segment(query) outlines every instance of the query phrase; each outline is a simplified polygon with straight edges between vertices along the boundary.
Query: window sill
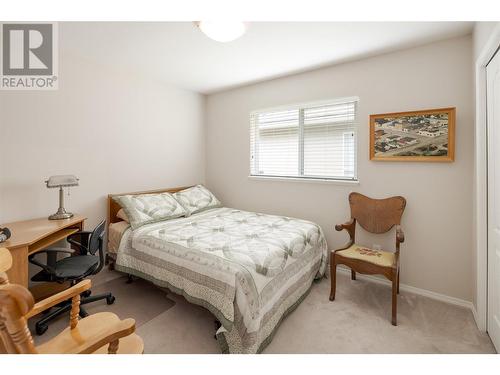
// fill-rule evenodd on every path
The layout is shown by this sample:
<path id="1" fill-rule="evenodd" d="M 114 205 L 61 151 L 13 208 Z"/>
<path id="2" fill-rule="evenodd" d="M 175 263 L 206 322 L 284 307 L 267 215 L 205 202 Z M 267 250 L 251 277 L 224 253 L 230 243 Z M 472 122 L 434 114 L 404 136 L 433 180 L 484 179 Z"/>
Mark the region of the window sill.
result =
<path id="1" fill-rule="evenodd" d="M 359 185 L 359 180 L 343 180 L 327 179 L 307 178 L 285 177 L 280 177 L 258 176 L 251 175 L 247 178 L 251 180 L 267 181 L 271 181 L 294 182 L 311 183 L 328 184 L 337 185 L 352 186 Z"/>

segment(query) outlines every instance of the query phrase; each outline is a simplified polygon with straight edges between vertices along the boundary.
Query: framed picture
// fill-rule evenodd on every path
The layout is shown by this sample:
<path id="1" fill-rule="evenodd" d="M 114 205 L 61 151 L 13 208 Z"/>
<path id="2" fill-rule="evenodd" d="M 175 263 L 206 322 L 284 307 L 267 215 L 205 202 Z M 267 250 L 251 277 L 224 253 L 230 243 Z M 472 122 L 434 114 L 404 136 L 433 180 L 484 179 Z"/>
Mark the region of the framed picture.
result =
<path id="1" fill-rule="evenodd" d="M 455 130 L 455 108 L 437 109 L 370 115 L 370 160 L 385 161 L 411 161 L 434 162 L 454 162 Z"/>

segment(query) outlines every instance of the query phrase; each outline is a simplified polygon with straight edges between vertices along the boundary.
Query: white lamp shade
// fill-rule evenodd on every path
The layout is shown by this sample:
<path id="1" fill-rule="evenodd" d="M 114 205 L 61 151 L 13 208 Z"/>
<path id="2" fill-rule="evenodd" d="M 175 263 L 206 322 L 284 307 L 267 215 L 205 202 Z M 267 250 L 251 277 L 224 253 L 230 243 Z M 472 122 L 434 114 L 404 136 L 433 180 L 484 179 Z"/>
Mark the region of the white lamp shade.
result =
<path id="1" fill-rule="evenodd" d="M 229 42 L 234 40 L 242 36 L 245 32 L 247 27 L 244 22 L 232 21 L 201 21 L 196 23 L 202 32 L 210 38 L 216 41 L 221 42 Z"/>
<path id="2" fill-rule="evenodd" d="M 55 188 L 62 187 L 77 186 L 79 185 L 78 181 L 80 180 L 73 175 L 55 175 L 57 176 L 52 176 L 46 181 L 47 188 Z"/>

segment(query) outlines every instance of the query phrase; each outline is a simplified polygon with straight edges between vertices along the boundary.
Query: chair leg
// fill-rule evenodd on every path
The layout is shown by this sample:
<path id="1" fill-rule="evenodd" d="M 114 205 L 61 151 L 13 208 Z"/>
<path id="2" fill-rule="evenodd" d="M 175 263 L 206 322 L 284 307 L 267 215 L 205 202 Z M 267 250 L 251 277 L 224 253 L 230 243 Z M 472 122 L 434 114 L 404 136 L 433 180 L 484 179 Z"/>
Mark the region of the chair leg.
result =
<path id="1" fill-rule="evenodd" d="M 398 270 L 397 279 L 397 294 L 401 293 L 400 292 L 400 270 Z"/>
<path id="2" fill-rule="evenodd" d="M 113 293 L 102 293 L 104 294 L 93 295 L 81 299 L 80 305 L 83 305 L 97 301 L 106 299 L 107 304 L 110 305 L 114 303 L 115 299 L 115 297 L 111 294 Z"/>
<path id="3" fill-rule="evenodd" d="M 397 274 L 393 274 L 392 283 L 392 325 L 397 326 L 397 298 L 398 282 L 398 278 Z"/>
<path id="4" fill-rule="evenodd" d="M 351 278 L 352 280 L 356 280 L 356 273 L 355 271 L 351 269 Z"/>
<path id="5" fill-rule="evenodd" d="M 331 290 L 329 300 L 332 301 L 335 299 L 336 289 L 336 268 L 335 255 L 333 252 L 331 255 L 330 264 Z"/>
<path id="6" fill-rule="evenodd" d="M 35 325 L 37 335 L 42 335 L 48 328 L 48 323 L 52 320 L 61 315 L 70 311 L 71 309 L 71 304 L 72 303 L 68 302 L 47 314 L 41 319 L 37 321 Z"/>

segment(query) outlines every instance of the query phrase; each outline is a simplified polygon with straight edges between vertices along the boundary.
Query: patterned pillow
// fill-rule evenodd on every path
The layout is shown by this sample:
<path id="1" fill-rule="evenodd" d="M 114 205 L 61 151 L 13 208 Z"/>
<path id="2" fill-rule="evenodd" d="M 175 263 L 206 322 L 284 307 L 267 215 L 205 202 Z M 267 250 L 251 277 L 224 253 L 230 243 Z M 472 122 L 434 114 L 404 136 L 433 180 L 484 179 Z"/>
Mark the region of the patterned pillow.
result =
<path id="1" fill-rule="evenodd" d="M 175 218 L 187 215 L 186 211 L 170 193 L 163 193 L 159 194 L 127 195 L 112 197 L 121 206 L 129 220 L 130 225 L 134 230 L 146 224 Z"/>
<path id="2" fill-rule="evenodd" d="M 202 185 L 199 185 L 180 191 L 174 194 L 175 199 L 182 205 L 189 215 L 209 209 L 214 208 L 221 207 L 221 202 L 207 189 Z"/>

